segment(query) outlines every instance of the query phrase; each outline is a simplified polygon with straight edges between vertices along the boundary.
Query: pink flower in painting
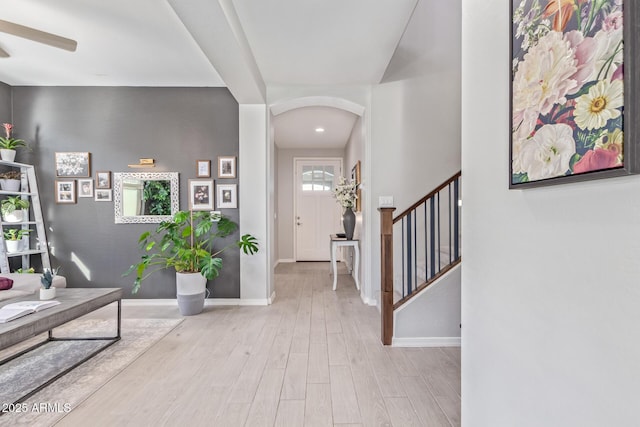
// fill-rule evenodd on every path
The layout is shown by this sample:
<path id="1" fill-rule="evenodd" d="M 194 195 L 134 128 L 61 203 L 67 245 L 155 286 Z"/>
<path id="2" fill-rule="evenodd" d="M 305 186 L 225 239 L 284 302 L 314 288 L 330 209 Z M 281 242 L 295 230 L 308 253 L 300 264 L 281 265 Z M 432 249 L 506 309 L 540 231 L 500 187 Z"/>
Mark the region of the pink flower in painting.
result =
<path id="1" fill-rule="evenodd" d="M 575 164 L 573 170 L 574 174 L 611 168 L 616 166 L 620 166 L 618 159 L 618 152 L 615 150 L 611 150 L 596 148 L 593 150 L 587 151 L 583 157 Z"/>
<path id="2" fill-rule="evenodd" d="M 617 30 L 622 28 L 623 24 L 623 16 L 621 11 L 617 11 L 607 15 L 602 25 L 602 29 L 608 32 Z"/>
<path id="3" fill-rule="evenodd" d="M 586 82 L 590 81 L 595 72 L 596 60 L 596 52 L 597 42 L 592 38 L 583 36 L 582 32 L 578 31 L 570 31 L 564 35 L 564 39 L 569 43 L 575 57 L 577 70 L 570 78 L 576 81 L 576 86 L 567 93 L 574 94 L 578 92 Z"/>

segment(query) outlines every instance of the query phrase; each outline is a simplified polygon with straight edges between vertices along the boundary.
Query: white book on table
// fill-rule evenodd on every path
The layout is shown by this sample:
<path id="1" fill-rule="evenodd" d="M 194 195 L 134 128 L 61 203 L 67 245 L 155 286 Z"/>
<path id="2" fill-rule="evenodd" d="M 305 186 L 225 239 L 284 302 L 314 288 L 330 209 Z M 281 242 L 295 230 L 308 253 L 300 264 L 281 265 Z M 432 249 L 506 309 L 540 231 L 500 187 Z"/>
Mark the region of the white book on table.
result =
<path id="1" fill-rule="evenodd" d="M 23 316 L 49 308 L 60 304 L 60 302 L 55 300 L 48 300 L 46 301 L 24 301 L 8 304 L 0 308 L 0 323 L 5 323 L 9 321 L 14 320 Z"/>

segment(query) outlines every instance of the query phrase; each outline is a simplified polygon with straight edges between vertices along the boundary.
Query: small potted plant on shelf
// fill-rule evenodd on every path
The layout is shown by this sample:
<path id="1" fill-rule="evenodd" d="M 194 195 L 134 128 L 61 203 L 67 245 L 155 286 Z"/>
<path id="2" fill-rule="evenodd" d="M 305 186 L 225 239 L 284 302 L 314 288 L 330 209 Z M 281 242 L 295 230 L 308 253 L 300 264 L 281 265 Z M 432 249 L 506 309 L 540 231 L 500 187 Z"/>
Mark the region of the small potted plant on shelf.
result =
<path id="1" fill-rule="evenodd" d="M 0 202 L 0 211 L 3 219 L 7 222 L 19 222 L 23 221 L 24 215 L 23 210 L 29 208 L 30 204 L 28 200 L 24 199 L 20 196 L 9 196 Z"/>
<path id="2" fill-rule="evenodd" d="M 5 136 L 0 138 L 0 158 L 5 161 L 14 162 L 16 153 L 16 148 L 21 147 L 26 147 L 27 145 L 24 140 L 20 139 L 14 138 L 12 136 L 13 125 L 9 123 L 2 123 L 5 131 Z"/>
<path id="3" fill-rule="evenodd" d="M 8 253 L 14 253 L 19 251 L 20 243 L 23 237 L 29 234 L 31 230 L 19 228 L 20 229 L 13 228 L 9 228 L 4 231 L 4 235 L 6 247 Z"/>
<path id="4" fill-rule="evenodd" d="M 136 274 L 132 292 L 137 293 L 143 280 L 156 271 L 173 267 L 176 271 L 177 300 L 180 311 L 183 315 L 193 315 L 202 311 L 206 294 L 206 283 L 219 275 L 223 264 L 220 254 L 233 247 L 237 247 L 246 254 L 254 254 L 259 250 L 256 238 L 249 234 L 242 235 L 239 240 L 229 243 L 221 248 L 213 247 L 217 240 L 226 238 L 237 230 L 238 225 L 227 217 L 220 215 L 213 219 L 210 211 L 178 211 L 171 220 L 164 221 L 153 231 L 147 231 L 141 234 L 138 241 L 142 254 L 139 262 L 131 266 L 123 275 Z"/>
<path id="5" fill-rule="evenodd" d="M 21 185 L 21 172 L 17 170 L 11 170 L 0 173 L 0 189 L 7 191 L 20 191 Z"/>

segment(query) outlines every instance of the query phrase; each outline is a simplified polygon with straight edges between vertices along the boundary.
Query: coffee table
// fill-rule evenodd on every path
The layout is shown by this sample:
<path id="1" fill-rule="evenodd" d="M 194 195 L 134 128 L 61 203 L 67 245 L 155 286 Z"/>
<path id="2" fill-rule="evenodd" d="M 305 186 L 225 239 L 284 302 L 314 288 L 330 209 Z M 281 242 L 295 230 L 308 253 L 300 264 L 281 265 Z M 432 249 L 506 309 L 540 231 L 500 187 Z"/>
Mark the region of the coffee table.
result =
<path id="1" fill-rule="evenodd" d="M 48 335 L 45 340 L 0 361 L 0 369 L 11 363 L 19 363 L 18 359 L 28 357 L 30 352 L 55 341 L 105 341 L 78 360 L 74 360 L 72 364 L 50 376 L 41 384 L 34 389 L 21 396 L 12 396 L 13 403 L 21 402 L 71 370 L 83 363 L 119 340 L 121 336 L 121 310 L 122 288 L 61 288 L 56 290 L 56 298 L 61 304 L 38 312 L 30 314 L 6 323 L 0 324 L 0 351 L 48 331 Z M 56 338 L 53 333 L 54 328 L 112 303 L 117 303 L 117 330 L 114 336 L 102 337 L 74 337 Z M 4 302 L 10 303 L 37 299 L 37 294 L 13 299 Z"/>

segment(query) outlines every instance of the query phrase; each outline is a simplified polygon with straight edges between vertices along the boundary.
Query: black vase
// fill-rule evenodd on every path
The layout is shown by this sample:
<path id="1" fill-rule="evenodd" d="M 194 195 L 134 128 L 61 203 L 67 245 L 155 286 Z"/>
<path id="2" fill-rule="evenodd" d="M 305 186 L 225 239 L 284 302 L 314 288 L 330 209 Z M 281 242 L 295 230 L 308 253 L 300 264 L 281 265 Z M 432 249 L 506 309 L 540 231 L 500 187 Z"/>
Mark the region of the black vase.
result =
<path id="1" fill-rule="evenodd" d="M 346 208 L 343 214 L 343 226 L 347 240 L 352 240 L 353 238 L 356 221 L 355 214 L 351 208 Z"/>

